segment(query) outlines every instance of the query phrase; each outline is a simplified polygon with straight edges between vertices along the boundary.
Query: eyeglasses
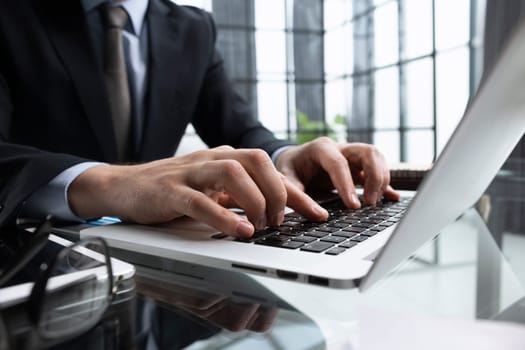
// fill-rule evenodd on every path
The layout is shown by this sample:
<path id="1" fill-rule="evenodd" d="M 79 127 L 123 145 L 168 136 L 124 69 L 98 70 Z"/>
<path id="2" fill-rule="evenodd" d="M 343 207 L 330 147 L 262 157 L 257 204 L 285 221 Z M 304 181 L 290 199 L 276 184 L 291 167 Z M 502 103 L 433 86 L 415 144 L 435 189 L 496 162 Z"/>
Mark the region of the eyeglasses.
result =
<path id="1" fill-rule="evenodd" d="M 69 246 L 59 244 L 63 240 L 49 235 L 51 222 L 47 220 L 38 227 L 16 255 L 17 261 L 7 264 L 0 276 L 0 286 L 18 274 L 25 273 L 33 276 L 34 284 L 26 304 L 25 311 L 31 327 L 31 342 L 56 343 L 81 334 L 93 327 L 99 322 L 115 294 L 112 267 L 106 242 L 100 238 L 92 238 L 81 240 Z M 9 322 L 4 320 L 7 329 L 9 330 Z"/>

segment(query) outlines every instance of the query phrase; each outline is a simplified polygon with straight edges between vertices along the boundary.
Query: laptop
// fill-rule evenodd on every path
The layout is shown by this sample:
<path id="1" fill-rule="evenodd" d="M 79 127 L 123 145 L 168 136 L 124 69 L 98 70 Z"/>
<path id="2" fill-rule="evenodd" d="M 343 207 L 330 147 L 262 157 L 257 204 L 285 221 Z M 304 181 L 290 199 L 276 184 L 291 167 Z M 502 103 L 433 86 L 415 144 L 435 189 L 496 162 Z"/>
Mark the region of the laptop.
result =
<path id="1" fill-rule="evenodd" d="M 129 252 L 129 261 L 133 261 L 135 253 L 161 257 L 191 263 L 259 274 L 330 287 L 339 288 L 358 287 L 362 290 L 366 290 L 435 236 L 448 224 L 454 221 L 467 209 L 474 205 L 490 183 L 525 131 L 525 66 L 522 61 L 525 56 L 525 21 L 515 32 L 501 56 L 498 63 L 479 89 L 449 141 L 431 170 L 422 181 L 417 193 L 402 192 L 407 202 L 395 208 L 397 217 L 388 224 L 376 223 L 376 227 L 385 225 L 384 230 L 368 236 L 361 233 L 347 239 L 358 243 L 337 254 L 327 254 L 330 248 L 316 252 L 303 248 L 315 245 L 320 246 L 324 237 L 318 238 L 315 242 L 287 243 L 289 247 L 281 247 L 240 241 L 223 235 L 206 225 L 184 218 L 159 226 L 116 224 L 80 229 L 80 237 L 101 236 L 112 246 Z M 346 212 L 347 219 L 352 213 Z M 297 242 L 291 239 L 284 242 Z"/>

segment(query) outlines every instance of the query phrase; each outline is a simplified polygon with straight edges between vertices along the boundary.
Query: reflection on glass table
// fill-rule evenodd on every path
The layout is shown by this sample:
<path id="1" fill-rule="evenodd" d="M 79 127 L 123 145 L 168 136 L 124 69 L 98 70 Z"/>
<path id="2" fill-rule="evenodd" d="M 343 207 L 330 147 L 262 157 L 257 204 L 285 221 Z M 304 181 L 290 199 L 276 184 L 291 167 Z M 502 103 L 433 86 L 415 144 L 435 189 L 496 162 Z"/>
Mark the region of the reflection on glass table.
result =
<path id="1" fill-rule="evenodd" d="M 272 349 L 276 348 L 297 349 L 322 349 L 326 347 L 324 337 L 316 324 L 308 317 L 300 312 L 249 276 L 241 273 L 220 270 L 178 262 L 171 262 L 177 267 L 169 271 L 137 266 L 136 285 L 139 298 L 137 314 L 139 318 L 139 330 L 137 340 L 137 349 L 148 348 L 168 349 L 186 348 L 193 349 Z"/>

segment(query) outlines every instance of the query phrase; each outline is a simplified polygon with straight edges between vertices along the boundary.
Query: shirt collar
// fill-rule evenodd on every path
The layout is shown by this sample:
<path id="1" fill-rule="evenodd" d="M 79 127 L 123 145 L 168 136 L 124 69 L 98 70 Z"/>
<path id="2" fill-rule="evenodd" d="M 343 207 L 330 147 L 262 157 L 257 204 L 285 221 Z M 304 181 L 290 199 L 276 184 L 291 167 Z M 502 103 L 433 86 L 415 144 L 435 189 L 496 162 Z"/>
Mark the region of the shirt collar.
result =
<path id="1" fill-rule="evenodd" d="M 147 10 L 149 0 L 122 0 L 117 3 L 126 9 L 129 16 L 135 35 L 140 35 L 144 21 Z M 102 4 L 108 2 L 112 2 L 109 0 L 81 0 L 84 11 L 86 14 L 92 11 L 97 7 Z M 115 4 L 118 2 L 114 2 Z"/>

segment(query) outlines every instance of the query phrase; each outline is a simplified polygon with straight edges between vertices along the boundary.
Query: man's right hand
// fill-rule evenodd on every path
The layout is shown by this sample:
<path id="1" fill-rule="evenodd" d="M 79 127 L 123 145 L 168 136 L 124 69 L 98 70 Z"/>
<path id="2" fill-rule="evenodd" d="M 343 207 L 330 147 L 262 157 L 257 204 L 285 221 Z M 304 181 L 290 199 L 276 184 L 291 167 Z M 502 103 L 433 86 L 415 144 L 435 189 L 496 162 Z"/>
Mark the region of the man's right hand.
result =
<path id="1" fill-rule="evenodd" d="M 285 179 L 275 168 L 270 158 L 264 151 L 255 149 L 243 149 L 237 150 L 227 146 L 222 146 L 217 148 L 195 152 L 184 156 L 169 158 L 138 165 L 122 165 L 96 166 L 84 172 L 73 181 L 68 190 L 69 207 L 80 217 L 116 216 L 126 221 L 149 224 L 166 222 L 185 215 L 207 224 L 225 233 L 241 237 L 250 237 L 256 229 L 261 229 L 268 225 L 277 226 L 283 222 L 285 205 L 290 196 L 312 206 L 317 205 L 312 199 Z M 246 214 L 247 220 L 226 208 L 235 207 L 243 209 Z M 325 215 L 321 209 L 318 219 L 323 219 Z"/>

